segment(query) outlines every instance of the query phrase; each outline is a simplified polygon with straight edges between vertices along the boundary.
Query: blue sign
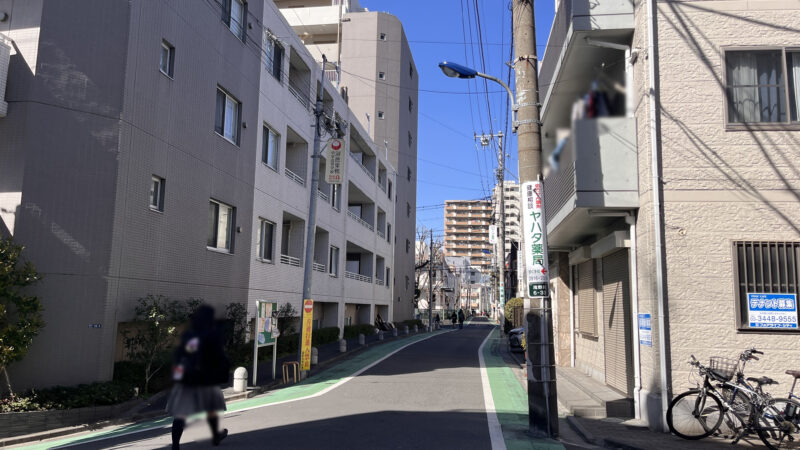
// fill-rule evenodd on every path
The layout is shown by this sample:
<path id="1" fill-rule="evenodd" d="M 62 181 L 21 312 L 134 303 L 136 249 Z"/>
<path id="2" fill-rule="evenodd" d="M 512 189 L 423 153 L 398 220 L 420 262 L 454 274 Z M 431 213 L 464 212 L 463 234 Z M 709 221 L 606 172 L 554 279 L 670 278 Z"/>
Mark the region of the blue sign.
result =
<path id="1" fill-rule="evenodd" d="M 649 314 L 638 314 L 638 318 L 639 336 L 640 344 L 648 347 L 652 347 L 652 338 L 651 315 Z"/>
<path id="2" fill-rule="evenodd" d="M 747 299 L 748 317 L 749 327 L 754 328 L 783 329 L 798 329 L 797 299 L 795 294 L 757 293 L 747 293 Z"/>

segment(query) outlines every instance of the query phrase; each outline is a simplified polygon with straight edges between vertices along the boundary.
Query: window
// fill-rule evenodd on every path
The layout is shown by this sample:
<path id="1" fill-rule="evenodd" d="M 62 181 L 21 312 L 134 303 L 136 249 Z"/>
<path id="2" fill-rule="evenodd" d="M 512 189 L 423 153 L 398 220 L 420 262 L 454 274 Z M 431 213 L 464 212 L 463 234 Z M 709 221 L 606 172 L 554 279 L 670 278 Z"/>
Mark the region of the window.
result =
<path id="1" fill-rule="evenodd" d="M 174 54 L 175 50 L 173 46 L 166 41 L 162 39 L 161 50 L 159 68 L 162 73 L 171 78 L 173 77 L 174 69 Z"/>
<path id="2" fill-rule="evenodd" d="M 410 131 L 408 133 L 408 146 L 411 147 L 412 145 L 413 140 Z"/>
<path id="3" fill-rule="evenodd" d="M 284 47 L 274 38 L 270 36 L 266 40 L 266 66 L 271 75 L 280 82 L 282 79 L 282 66 L 284 54 Z"/>
<path id="4" fill-rule="evenodd" d="M 226 250 L 232 253 L 233 241 L 232 231 L 234 224 L 234 219 L 235 209 L 231 206 L 225 204 L 211 199 L 209 203 L 208 235 L 207 246 L 214 249 Z"/>
<path id="5" fill-rule="evenodd" d="M 411 248 L 410 241 L 407 239 L 406 238 L 405 245 L 406 253 L 409 253 L 410 251 L 410 246 Z"/>
<path id="6" fill-rule="evenodd" d="M 768 50 L 731 50 L 725 52 L 727 117 L 729 123 L 777 123 L 798 122 L 800 115 L 800 104 L 797 99 L 800 94 L 800 51 L 790 51 L 783 49 L 772 49 Z M 785 67 L 788 73 L 783 72 Z"/>
<path id="7" fill-rule="evenodd" d="M 409 77 L 412 78 L 413 78 L 414 71 L 413 64 L 409 63 Z"/>
<path id="8" fill-rule="evenodd" d="M 334 246 L 330 246 L 329 253 L 329 275 L 332 277 L 338 277 L 339 259 L 339 248 Z"/>
<path id="9" fill-rule="evenodd" d="M 390 285 L 389 283 L 390 277 L 391 271 L 390 273 L 390 268 L 386 268 L 385 271 L 385 284 L 388 289 Z"/>
<path id="10" fill-rule="evenodd" d="M 280 135 L 268 126 L 265 124 L 263 127 L 263 139 L 262 162 L 273 169 L 277 170 L 278 166 L 278 160 L 280 141 Z"/>
<path id="11" fill-rule="evenodd" d="M 243 0 L 223 0 L 224 10 L 223 19 L 232 33 L 240 39 L 244 40 L 246 9 L 246 5 Z"/>
<path id="12" fill-rule="evenodd" d="M 150 209 L 157 211 L 164 211 L 165 179 L 157 176 L 153 175 L 151 180 L 150 195 Z"/>
<path id="13" fill-rule="evenodd" d="M 274 259 L 274 249 L 275 227 L 275 223 L 264 219 L 260 219 L 260 224 L 259 233 L 257 239 L 258 258 L 264 261 L 272 262 Z"/>
<path id="14" fill-rule="evenodd" d="M 391 236 L 392 228 L 391 224 L 387 224 L 387 230 L 386 235 L 388 243 L 389 242 L 391 242 Z"/>
<path id="15" fill-rule="evenodd" d="M 389 179 L 387 189 L 387 193 L 390 200 L 392 197 L 392 181 L 390 180 Z"/>
<path id="16" fill-rule="evenodd" d="M 408 101 L 408 106 L 409 112 L 413 112 L 413 102 L 411 98 L 409 96 Z"/>
<path id="17" fill-rule="evenodd" d="M 798 311 L 797 298 L 800 293 L 798 282 L 800 278 L 800 242 L 741 242 L 733 242 L 733 268 L 736 286 L 735 293 L 739 315 L 739 328 L 745 330 L 749 329 L 768 330 L 798 330 Z"/>
<path id="18" fill-rule="evenodd" d="M 385 72 L 379 72 L 378 76 L 379 80 L 384 80 L 386 79 Z"/>
<path id="19" fill-rule="evenodd" d="M 216 100 L 216 108 L 215 131 L 220 135 L 224 137 L 235 145 L 239 145 L 239 131 L 240 127 L 241 103 L 218 86 Z"/>
<path id="20" fill-rule="evenodd" d="M 407 167 L 407 179 L 410 183 L 412 175 L 412 171 L 411 171 L 410 167 Z"/>
<path id="21" fill-rule="evenodd" d="M 407 290 L 409 289 L 410 279 L 409 281 L 409 276 L 406 275 L 405 278 L 405 289 Z"/>
<path id="22" fill-rule="evenodd" d="M 379 120 L 380 118 L 382 121 L 385 117 L 385 115 L 383 111 L 378 111 L 377 115 Z"/>
<path id="23" fill-rule="evenodd" d="M 407 201 L 407 217 L 410 217 L 411 209 L 411 207 L 409 203 Z"/>
<path id="24" fill-rule="evenodd" d="M 382 41 L 386 41 L 387 38 L 385 33 L 380 33 L 379 35 L 379 39 Z"/>
<path id="25" fill-rule="evenodd" d="M 340 210 L 340 197 L 341 199 L 340 193 L 341 185 L 331 185 L 331 204 L 334 209 L 338 211 Z"/>

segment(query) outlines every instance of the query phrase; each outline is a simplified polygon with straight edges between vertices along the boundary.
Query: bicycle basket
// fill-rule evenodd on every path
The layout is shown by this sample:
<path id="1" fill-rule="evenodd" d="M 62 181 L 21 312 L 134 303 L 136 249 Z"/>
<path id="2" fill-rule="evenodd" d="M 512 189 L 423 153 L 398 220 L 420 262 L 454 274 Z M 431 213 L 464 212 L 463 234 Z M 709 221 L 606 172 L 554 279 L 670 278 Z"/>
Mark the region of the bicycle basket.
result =
<path id="1" fill-rule="evenodd" d="M 733 359 L 721 357 L 711 357 L 710 360 L 709 368 L 715 377 L 721 381 L 728 381 L 732 379 L 736 372 L 738 361 Z"/>

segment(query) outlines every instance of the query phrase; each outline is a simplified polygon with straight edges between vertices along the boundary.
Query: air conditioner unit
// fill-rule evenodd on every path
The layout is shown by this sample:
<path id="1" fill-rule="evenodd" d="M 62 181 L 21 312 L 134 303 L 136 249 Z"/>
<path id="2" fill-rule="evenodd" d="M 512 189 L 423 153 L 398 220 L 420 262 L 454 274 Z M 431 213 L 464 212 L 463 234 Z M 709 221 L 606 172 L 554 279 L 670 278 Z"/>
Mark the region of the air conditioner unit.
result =
<path id="1" fill-rule="evenodd" d="M 7 103 L 5 100 L 5 95 L 8 73 L 10 57 L 10 52 L 11 48 L 10 43 L 6 38 L 0 35 L 0 118 L 5 117 L 7 112 Z"/>

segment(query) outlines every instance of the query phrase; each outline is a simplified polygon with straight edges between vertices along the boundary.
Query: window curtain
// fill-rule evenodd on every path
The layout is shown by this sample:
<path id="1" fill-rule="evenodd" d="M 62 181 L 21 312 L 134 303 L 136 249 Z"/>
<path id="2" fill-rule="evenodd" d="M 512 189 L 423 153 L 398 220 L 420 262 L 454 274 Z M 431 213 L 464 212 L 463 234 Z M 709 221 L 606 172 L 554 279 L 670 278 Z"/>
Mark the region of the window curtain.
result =
<path id="1" fill-rule="evenodd" d="M 730 118 L 731 122 L 759 122 L 761 105 L 759 100 L 757 56 L 751 52 L 731 52 L 727 54 L 728 85 L 733 87 L 729 88 Z"/>
<path id="2" fill-rule="evenodd" d="M 789 83 L 791 94 L 791 98 L 793 99 L 792 112 L 792 120 L 796 121 L 800 120 L 800 52 L 789 53 L 789 65 L 788 69 L 790 78 Z"/>

